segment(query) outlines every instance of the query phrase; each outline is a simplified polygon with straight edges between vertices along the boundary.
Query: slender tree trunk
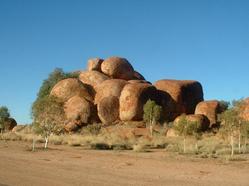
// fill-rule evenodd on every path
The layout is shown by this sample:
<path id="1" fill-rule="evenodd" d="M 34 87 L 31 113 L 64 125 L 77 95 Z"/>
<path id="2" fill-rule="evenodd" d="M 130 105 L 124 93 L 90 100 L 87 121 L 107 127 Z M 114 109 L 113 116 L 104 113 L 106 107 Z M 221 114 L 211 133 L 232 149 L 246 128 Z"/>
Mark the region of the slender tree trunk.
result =
<path id="1" fill-rule="evenodd" d="M 235 155 L 234 154 L 234 139 L 233 135 L 229 136 L 231 137 L 231 156 Z"/>
<path id="2" fill-rule="evenodd" d="M 45 144 L 44 148 L 47 149 L 48 145 L 48 137 L 45 137 Z"/>
<path id="3" fill-rule="evenodd" d="M 239 150 L 239 155 L 241 152 L 241 132 L 239 130 L 239 142 L 238 146 Z"/>
<path id="4" fill-rule="evenodd" d="M 247 144 L 247 138 L 245 136 L 244 143 L 244 153 L 246 153 L 246 152 L 247 146 L 246 148 Z"/>
<path id="5" fill-rule="evenodd" d="M 32 150 L 34 153 L 35 149 L 35 146 L 36 140 L 33 138 Z"/>

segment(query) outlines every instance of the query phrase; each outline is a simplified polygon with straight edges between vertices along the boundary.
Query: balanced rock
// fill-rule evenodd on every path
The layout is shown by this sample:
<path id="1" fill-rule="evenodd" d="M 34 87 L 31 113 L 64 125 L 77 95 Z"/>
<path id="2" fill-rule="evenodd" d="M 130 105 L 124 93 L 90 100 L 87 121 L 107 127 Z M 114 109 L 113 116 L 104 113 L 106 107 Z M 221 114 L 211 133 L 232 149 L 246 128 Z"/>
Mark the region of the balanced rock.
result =
<path id="1" fill-rule="evenodd" d="M 204 115 L 209 119 L 210 123 L 210 127 L 211 127 L 216 124 L 217 124 L 217 116 L 220 112 L 219 101 L 215 100 L 211 100 L 209 101 L 205 101 L 198 103 L 198 105 L 196 107 L 195 114 L 200 114 Z"/>
<path id="2" fill-rule="evenodd" d="M 185 115 L 187 121 L 190 122 L 198 122 L 196 123 L 200 124 L 199 129 L 204 132 L 205 131 L 208 129 L 210 124 L 209 125 L 209 121 L 207 117 L 203 115 L 199 114 L 192 114 L 190 115 Z M 179 116 L 175 119 L 174 124 L 175 125 L 177 125 L 178 124 L 180 120 L 183 116 L 181 116 L 183 115 Z"/>
<path id="3" fill-rule="evenodd" d="M 125 58 L 115 57 L 111 57 L 104 60 L 101 66 L 101 71 L 105 74 L 112 78 L 119 79 L 129 80 L 133 78 L 134 72 L 134 70 L 131 64 Z"/>
<path id="4" fill-rule="evenodd" d="M 93 58 L 88 60 L 87 70 L 90 71 L 94 71 L 92 70 L 97 71 L 101 72 L 101 65 L 104 60 L 99 58 Z"/>
<path id="5" fill-rule="evenodd" d="M 64 109 L 67 120 L 73 122 L 77 123 L 77 125 L 81 125 L 86 124 L 90 121 L 92 104 L 84 98 L 79 96 L 75 96 L 71 98 L 64 104 Z"/>
<path id="6" fill-rule="evenodd" d="M 120 79 L 111 79 L 103 82 L 97 86 L 96 87 L 96 93 L 95 100 L 95 104 L 98 104 L 101 99 L 107 97 L 114 96 L 118 98 L 119 98 L 122 90 L 125 85 L 129 83 L 128 82 L 124 80 Z"/>
<path id="7" fill-rule="evenodd" d="M 151 85 L 143 83 L 138 83 L 134 84 L 126 84 L 121 93 L 120 100 L 120 119 L 123 121 L 142 120 L 143 116 L 143 107 L 146 102 L 150 99 L 154 100 L 157 95 L 157 91 L 155 87 Z"/>
<path id="8" fill-rule="evenodd" d="M 88 100 L 93 102 L 93 98 L 87 86 L 85 85 L 77 79 L 73 78 L 69 78 L 60 81 L 54 86 L 50 94 L 51 95 L 56 97 L 60 99 L 64 102 L 65 102 L 74 96 L 78 96 L 83 97 Z"/>
<path id="9" fill-rule="evenodd" d="M 109 79 L 109 77 L 102 73 L 97 71 L 82 71 L 79 76 L 80 81 L 89 86 L 92 90 L 93 91 L 95 91 L 95 87 L 100 84 L 104 81 L 108 79 Z"/>
<path id="10" fill-rule="evenodd" d="M 200 83 L 196 81 L 186 80 L 160 80 L 156 82 L 155 82 L 154 86 L 159 90 L 160 90 L 170 95 L 173 101 L 170 103 L 172 104 L 170 107 L 174 108 L 173 115 L 177 116 L 183 113 L 190 114 L 194 114 L 196 105 L 200 102 L 203 101 L 203 91 L 202 87 Z"/>
<path id="11" fill-rule="evenodd" d="M 119 119 L 119 99 L 115 96 L 109 96 L 107 97 L 103 97 L 105 98 L 101 99 L 97 106 L 98 110 L 98 115 L 102 123 L 107 124 L 111 123 Z"/>

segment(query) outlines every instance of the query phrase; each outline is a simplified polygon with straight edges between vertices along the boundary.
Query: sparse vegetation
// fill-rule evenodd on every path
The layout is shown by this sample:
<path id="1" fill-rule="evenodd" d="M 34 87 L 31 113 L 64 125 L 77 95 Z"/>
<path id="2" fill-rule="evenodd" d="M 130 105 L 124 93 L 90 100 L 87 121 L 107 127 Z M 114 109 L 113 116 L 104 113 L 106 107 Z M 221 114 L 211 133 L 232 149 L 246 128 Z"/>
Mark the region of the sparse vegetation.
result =
<path id="1" fill-rule="evenodd" d="M 6 120 L 10 117 L 10 114 L 8 108 L 5 106 L 1 106 L 0 109 L 0 132 L 2 133 L 5 129 L 5 124 Z"/>
<path id="2" fill-rule="evenodd" d="M 162 111 L 162 107 L 156 104 L 156 102 L 152 100 L 148 100 L 144 106 L 143 111 L 144 109 L 144 113 L 143 118 L 145 122 L 146 122 L 148 127 L 149 127 L 151 136 L 153 136 L 153 128 L 156 123 L 160 120 Z"/>
<path id="3" fill-rule="evenodd" d="M 36 113 L 34 122 L 33 126 L 34 128 L 34 132 L 43 136 L 45 140 L 45 144 L 44 148 L 46 149 L 48 144 L 49 138 L 52 134 L 60 134 L 63 130 L 65 118 L 64 115 L 63 104 L 57 99 L 53 97 L 44 97 L 37 103 L 35 109 L 36 109 Z"/>

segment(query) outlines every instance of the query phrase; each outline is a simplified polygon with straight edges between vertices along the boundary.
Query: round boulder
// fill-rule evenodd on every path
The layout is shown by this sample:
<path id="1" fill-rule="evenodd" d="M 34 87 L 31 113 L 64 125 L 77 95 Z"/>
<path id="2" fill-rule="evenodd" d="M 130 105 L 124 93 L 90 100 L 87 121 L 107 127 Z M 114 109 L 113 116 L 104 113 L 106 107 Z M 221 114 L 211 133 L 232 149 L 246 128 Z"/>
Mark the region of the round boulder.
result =
<path id="1" fill-rule="evenodd" d="M 203 115 L 199 114 L 193 114 L 189 115 L 185 115 L 187 121 L 190 122 L 197 122 L 199 125 L 199 127 L 198 127 L 200 131 L 204 132 L 205 131 L 208 129 L 210 124 L 209 125 L 209 121 L 207 117 Z M 179 116 L 175 119 L 174 124 L 175 125 L 177 125 L 180 120 L 183 116 L 181 116 L 183 115 Z"/>
<path id="2" fill-rule="evenodd" d="M 71 98 L 71 97 L 76 96 L 84 97 L 86 99 L 90 101 L 93 101 L 93 98 L 87 86 L 85 85 L 77 79 L 73 78 L 70 78 L 59 81 L 55 86 L 54 86 L 50 94 L 51 95 L 56 97 L 60 99 L 64 102 L 65 102 Z"/>
<path id="3" fill-rule="evenodd" d="M 99 58 L 93 58 L 88 60 L 87 70 L 90 71 L 94 71 L 92 70 L 97 71 L 101 72 L 101 65 L 104 60 Z"/>
<path id="4" fill-rule="evenodd" d="M 80 81 L 87 85 L 94 91 L 95 91 L 95 87 L 100 84 L 104 81 L 110 78 L 104 74 L 97 71 L 82 71 L 79 76 Z"/>
<path id="5" fill-rule="evenodd" d="M 105 97 L 102 99 L 100 101 L 97 107 L 98 109 L 98 115 L 102 123 L 107 124 L 108 124 L 115 121 L 119 119 L 119 99 L 117 97 L 113 96 L 108 96 L 110 97 Z"/>
<path id="6" fill-rule="evenodd" d="M 143 116 L 143 107 L 146 102 L 150 99 L 154 100 L 157 95 L 157 91 L 155 87 L 151 85 L 143 83 L 138 83 L 134 84 L 126 84 L 121 93 L 120 100 L 120 119 L 123 121 L 131 121 L 142 120 Z"/>
<path id="7" fill-rule="evenodd" d="M 133 78 L 134 72 L 134 70 L 131 64 L 125 58 L 115 57 L 111 57 L 104 60 L 101 66 L 101 71 L 105 74 L 112 78 L 119 79 L 129 80 Z"/>
<path id="8" fill-rule="evenodd" d="M 128 82 L 124 80 L 118 79 L 111 79 L 103 82 L 99 85 L 96 88 L 95 104 L 98 104 L 101 99 L 107 97 L 111 96 L 115 96 L 115 97 L 119 98 L 122 90 L 125 85 L 129 83 Z"/>
<path id="9" fill-rule="evenodd" d="M 183 113 L 190 114 L 194 114 L 196 105 L 200 102 L 203 101 L 203 91 L 202 86 L 199 82 L 190 80 L 160 80 L 156 82 L 155 81 L 154 85 L 157 89 L 162 91 L 170 95 L 173 101 L 171 107 L 174 108 L 173 115 L 174 113 L 175 117 L 180 115 Z"/>
<path id="10" fill-rule="evenodd" d="M 198 104 L 197 105 L 195 110 L 195 114 L 200 114 L 204 115 L 209 119 L 210 123 L 210 127 L 216 124 L 217 124 L 217 117 L 220 112 L 219 101 L 215 100 L 211 100 L 209 101 L 205 101 L 201 102 Z"/>
<path id="11" fill-rule="evenodd" d="M 91 113 L 92 103 L 88 102 L 85 98 L 77 96 L 75 96 L 71 98 L 64 104 L 64 109 L 66 117 L 68 121 L 73 121 L 77 123 L 79 125 L 87 124 L 89 122 L 91 115 Z"/>

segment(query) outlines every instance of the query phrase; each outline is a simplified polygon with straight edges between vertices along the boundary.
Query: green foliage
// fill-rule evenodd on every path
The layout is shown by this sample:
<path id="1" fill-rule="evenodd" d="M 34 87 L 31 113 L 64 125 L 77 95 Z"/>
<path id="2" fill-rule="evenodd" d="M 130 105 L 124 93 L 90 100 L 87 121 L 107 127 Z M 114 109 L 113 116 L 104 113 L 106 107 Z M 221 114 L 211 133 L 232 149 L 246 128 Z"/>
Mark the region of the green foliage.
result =
<path id="1" fill-rule="evenodd" d="M 174 126 L 174 128 L 178 133 L 181 136 L 185 136 L 183 137 L 190 136 L 195 136 L 197 139 L 200 138 L 201 134 L 201 124 L 198 122 L 188 121 L 186 117 L 186 115 L 182 115 L 179 120 Z"/>
<path id="2" fill-rule="evenodd" d="M 143 111 L 144 109 L 144 113 L 143 117 L 144 121 L 150 124 L 157 122 L 160 120 L 162 111 L 162 107 L 156 104 L 156 102 L 152 100 L 148 100 L 144 106 Z"/>
<path id="3" fill-rule="evenodd" d="M 227 110 L 220 115 L 219 116 L 219 120 L 221 121 L 222 131 L 230 135 L 234 133 L 238 126 L 239 122 L 238 111 L 233 108 L 231 108 Z"/>
<path id="4" fill-rule="evenodd" d="M 220 111 L 222 112 L 226 111 L 229 107 L 230 106 L 230 102 L 222 100 L 220 101 L 219 102 Z"/>
<path id="5" fill-rule="evenodd" d="M 71 78 L 76 78 L 79 76 L 75 73 L 65 73 L 62 69 L 58 68 L 57 68 L 51 73 L 50 73 L 47 79 L 43 81 L 43 83 L 37 95 L 38 98 L 42 98 L 50 94 L 50 92 L 56 83 L 64 79 Z"/>
<path id="6" fill-rule="evenodd" d="M 5 126 L 3 125 L 5 125 L 5 121 L 10 117 L 10 114 L 8 108 L 5 106 L 1 106 L 0 109 L 0 131 L 4 130 Z"/>
<path id="7" fill-rule="evenodd" d="M 55 97 L 45 97 L 41 99 L 34 105 L 34 109 L 36 110 L 35 114 L 36 113 L 34 122 L 33 127 L 34 125 L 34 132 L 41 135 L 45 137 L 49 137 L 52 134 L 59 134 L 63 129 L 65 119 L 63 107 L 63 103 Z"/>
<path id="8" fill-rule="evenodd" d="M 71 78 L 77 78 L 78 76 L 78 74 L 76 73 L 65 73 L 62 69 L 58 68 L 56 68 L 53 72 L 49 74 L 48 78 L 44 80 L 37 95 L 37 99 L 35 101 L 32 106 L 32 117 L 35 119 L 38 114 L 39 109 L 37 109 L 37 105 L 40 105 L 40 101 L 41 102 L 45 101 L 42 99 L 48 97 L 52 89 L 55 85 L 55 84 L 64 79 Z"/>

